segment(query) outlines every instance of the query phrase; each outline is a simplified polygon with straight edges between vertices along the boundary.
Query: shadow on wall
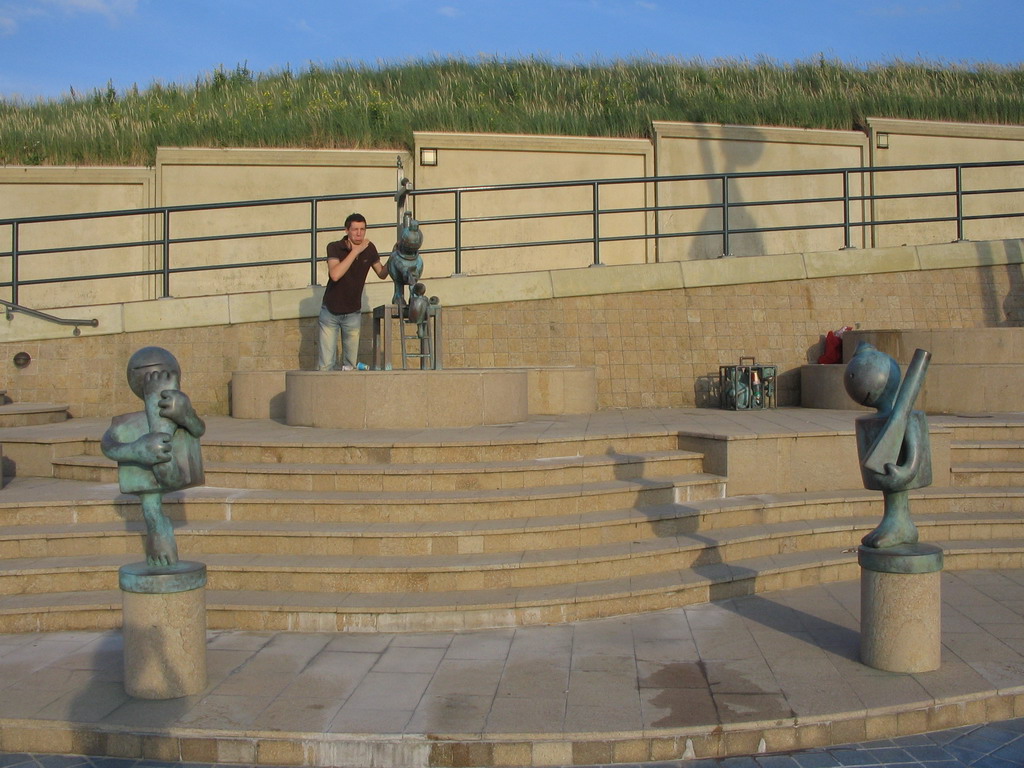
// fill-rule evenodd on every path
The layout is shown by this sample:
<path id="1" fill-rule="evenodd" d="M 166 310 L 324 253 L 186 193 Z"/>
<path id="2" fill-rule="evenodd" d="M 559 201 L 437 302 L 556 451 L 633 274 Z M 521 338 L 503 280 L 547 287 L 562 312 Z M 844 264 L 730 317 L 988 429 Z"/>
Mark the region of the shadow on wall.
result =
<path id="1" fill-rule="evenodd" d="M 299 322 L 300 336 L 300 348 L 298 352 L 300 370 L 315 370 L 317 359 L 318 316 L 322 302 L 322 292 L 318 291 L 315 295 L 304 298 L 300 303 L 299 308 L 301 318 Z"/>
<path id="2" fill-rule="evenodd" d="M 737 173 L 747 169 L 756 168 L 763 152 L 763 141 L 718 141 L 708 133 L 706 125 L 698 127 L 702 173 L 708 174 Z M 757 209 L 751 207 L 733 208 L 744 203 L 745 198 L 737 182 L 728 182 L 729 216 L 729 230 L 756 228 L 758 224 L 754 215 Z M 725 252 L 724 239 L 719 240 L 719 253 L 705 253 L 704 258 L 758 255 L 766 251 L 761 233 L 730 236 L 729 252 Z M 700 225 L 700 231 L 724 231 L 724 224 L 721 209 L 707 209 Z M 723 185 L 719 180 L 708 180 L 708 199 L 722 201 Z M 723 168 L 716 162 L 715 147 L 722 150 L 717 156 L 724 159 Z"/>
<path id="3" fill-rule="evenodd" d="M 982 305 L 987 327 L 1016 327 L 1024 325 L 1024 266 L 1019 262 L 1024 255 L 1024 241 L 1005 241 L 1006 250 L 1016 249 L 1017 263 L 1009 263 L 1005 265 L 1009 285 L 1009 289 L 1005 297 L 1000 297 L 994 281 L 995 273 L 991 269 L 982 270 L 980 285 L 982 292 Z M 996 261 L 992 254 L 993 243 L 977 243 L 976 249 L 981 265 L 995 265 Z"/>
<path id="4" fill-rule="evenodd" d="M 1024 326 L 1024 266 L 1021 262 L 1024 258 L 1024 240 L 1007 241 L 1006 245 L 1007 249 L 1015 248 L 1018 262 L 1005 265 L 1010 289 L 1003 302 L 1004 324 L 1011 326 Z M 986 244 L 986 248 L 991 248 L 991 244 Z"/>

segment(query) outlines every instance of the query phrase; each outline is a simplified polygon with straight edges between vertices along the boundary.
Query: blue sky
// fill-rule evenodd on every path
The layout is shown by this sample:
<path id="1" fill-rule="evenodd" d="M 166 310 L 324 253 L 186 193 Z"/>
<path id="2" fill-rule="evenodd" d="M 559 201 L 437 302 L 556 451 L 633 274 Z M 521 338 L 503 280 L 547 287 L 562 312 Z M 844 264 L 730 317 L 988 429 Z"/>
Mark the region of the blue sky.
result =
<path id="1" fill-rule="evenodd" d="M 822 55 L 855 64 L 883 63 L 898 58 L 969 64 L 983 62 L 1017 65 L 1024 61 L 1024 0 L 361 0 L 37 0 L 0 0 L 0 97 L 32 100 L 102 89 L 111 80 L 116 88 L 190 82 L 221 67 L 230 70 L 241 64 L 255 72 L 348 62 L 373 64 L 443 56 L 539 56 L 566 61 L 610 60 L 649 55 L 697 59 L 767 57 L 783 63 Z"/>

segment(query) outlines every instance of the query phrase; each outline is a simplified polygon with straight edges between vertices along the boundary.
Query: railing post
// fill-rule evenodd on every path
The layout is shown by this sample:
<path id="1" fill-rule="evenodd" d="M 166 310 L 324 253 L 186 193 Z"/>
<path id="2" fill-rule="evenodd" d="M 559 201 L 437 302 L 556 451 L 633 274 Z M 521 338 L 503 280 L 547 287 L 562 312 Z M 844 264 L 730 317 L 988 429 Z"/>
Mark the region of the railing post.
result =
<path id="1" fill-rule="evenodd" d="M 317 202 L 314 198 L 311 202 L 310 245 L 310 285 L 313 286 L 317 285 L 317 243 L 318 213 Z"/>
<path id="2" fill-rule="evenodd" d="M 19 253 L 19 222 L 15 221 L 12 226 L 12 251 L 11 274 L 11 302 L 15 304 L 19 303 Z"/>
<path id="3" fill-rule="evenodd" d="M 849 208 L 850 204 L 850 191 L 849 170 L 843 170 L 843 202 L 844 224 L 844 243 L 843 248 L 847 249 L 851 248 L 851 233 L 850 212 Z"/>
<path id="4" fill-rule="evenodd" d="M 454 213 L 455 225 L 455 257 L 454 274 L 457 275 L 461 274 L 461 219 L 462 205 L 461 190 L 455 190 L 455 209 Z"/>
<path id="5" fill-rule="evenodd" d="M 964 240 L 963 214 L 963 197 L 962 174 L 962 166 L 958 164 L 955 168 L 956 198 L 956 241 L 960 242 Z"/>
<path id="6" fill-rule="evenodd" d="M 722 257 L 727 257 L 731 256 L 730 244 L 729 221 L 729 175 L 722 175 L 722 222 L 723 246 Z"/>
<path id="7" fill-rule="evenodd" d="M 163 213 L 163 233 L 162 254 L 163 258 L 162 273 L 162 279 L 163 283 L 162 292 L 162 297 L 166 298 L 170 296 L 170 275 L 169 254 L 170 238 L 169 231 L 170 213 L 169 209 L 164 208 Z"/>
<path id="8" fill-rule="evenodd" d="M 600 256 L 600 218 L 599 195 L 599 184 L 595 181 L 592 185 L 593 211 L 593 265 L 598 267 L 601 263 Z"/>

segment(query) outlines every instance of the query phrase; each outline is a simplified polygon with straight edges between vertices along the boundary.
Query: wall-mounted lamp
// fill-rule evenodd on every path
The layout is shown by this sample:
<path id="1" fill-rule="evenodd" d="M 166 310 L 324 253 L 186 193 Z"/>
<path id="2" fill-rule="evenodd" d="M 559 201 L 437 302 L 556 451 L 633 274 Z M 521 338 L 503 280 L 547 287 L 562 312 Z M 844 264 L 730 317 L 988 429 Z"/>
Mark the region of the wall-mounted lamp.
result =
<path id="1" fill-rule="evenodd" d="M 419 155 L 421 166 L 436 166 L 438 163 L 438 152 L 436 148 L 420 148 Z"/>
<path id="2" fill-rule="evenodd" d="M 22 351 L 15 354 L 13 360 L 15 367 L 19 369 L 25 369 L 31 362 L 31 356 L 27 353 Z"/>
<path id="3" fill-rule="evenodd" d="M 876 147 L 879 149 L 885 149 L 889 148 L 889 133 L 876 133 Z"/>

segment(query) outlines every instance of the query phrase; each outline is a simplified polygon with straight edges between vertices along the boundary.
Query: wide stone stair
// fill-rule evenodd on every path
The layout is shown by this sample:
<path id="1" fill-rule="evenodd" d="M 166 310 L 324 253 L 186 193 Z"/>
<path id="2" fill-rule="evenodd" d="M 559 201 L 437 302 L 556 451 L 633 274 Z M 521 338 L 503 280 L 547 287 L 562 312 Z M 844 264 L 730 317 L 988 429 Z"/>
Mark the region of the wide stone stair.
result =
<path id="1" fill-rule="evenodd" d="M 61 422 L 68 418 L 68 405 L 51 403 L 14 403 L 7 396 L 7 391 L 0 388 L 0 428 L 46 424 Z"/>
<path id="2" fill-rule="evenodd" d="M 550 438 L 419 441 L 380 433 L 374 441 L 266 439 L 269 423 L 253 422 L 252 437 L 223 439 L 213 427 L 202 443 L 208 485 L 166 496 L 182 556 L 209 565 L 208 618 L 210 628 L 322 631 L 424 631 L 539 624 L 641 612 L 762 591 L 855 578 L 859 572 L 854 547 L 880 519 L 881 496 L 855 486 L 856 471 L 830 472 L 828 455 L 784 489 L 764 478 L 772 493 L 729 495 L 730 475 L 757 476 L 758 469 L 733 464 L 727 474 L 707 473 L 705 453 L 681 448 L 695 440 L 676 428 L 572 431 Z M 141 559 L 142 530 L 136 498 L 118 494 L 115 466 L 99 452 L 100 427 L 73 437 L 6 440 L 23 472 L 0 493 L 0 632 L 112 628 L 121 623 L 117 567 Z M 923 539 L 945 547 L 947 569 L 1021 567 L 1024 562 L 1024 493 L 1024 423 L 1013 419 L 947 417 L 932 427 L 936 442 L 948 441 L 949 467 L 936 470 L 951 481 L 915 492 L 911 507 Z M 773 451 L 778 434 L 703 436 L 736 450 L 751 436 Z M 845 431 L 830 428 L 812 437 L 845 451 L 853 439 L 851 414 Z"/>

